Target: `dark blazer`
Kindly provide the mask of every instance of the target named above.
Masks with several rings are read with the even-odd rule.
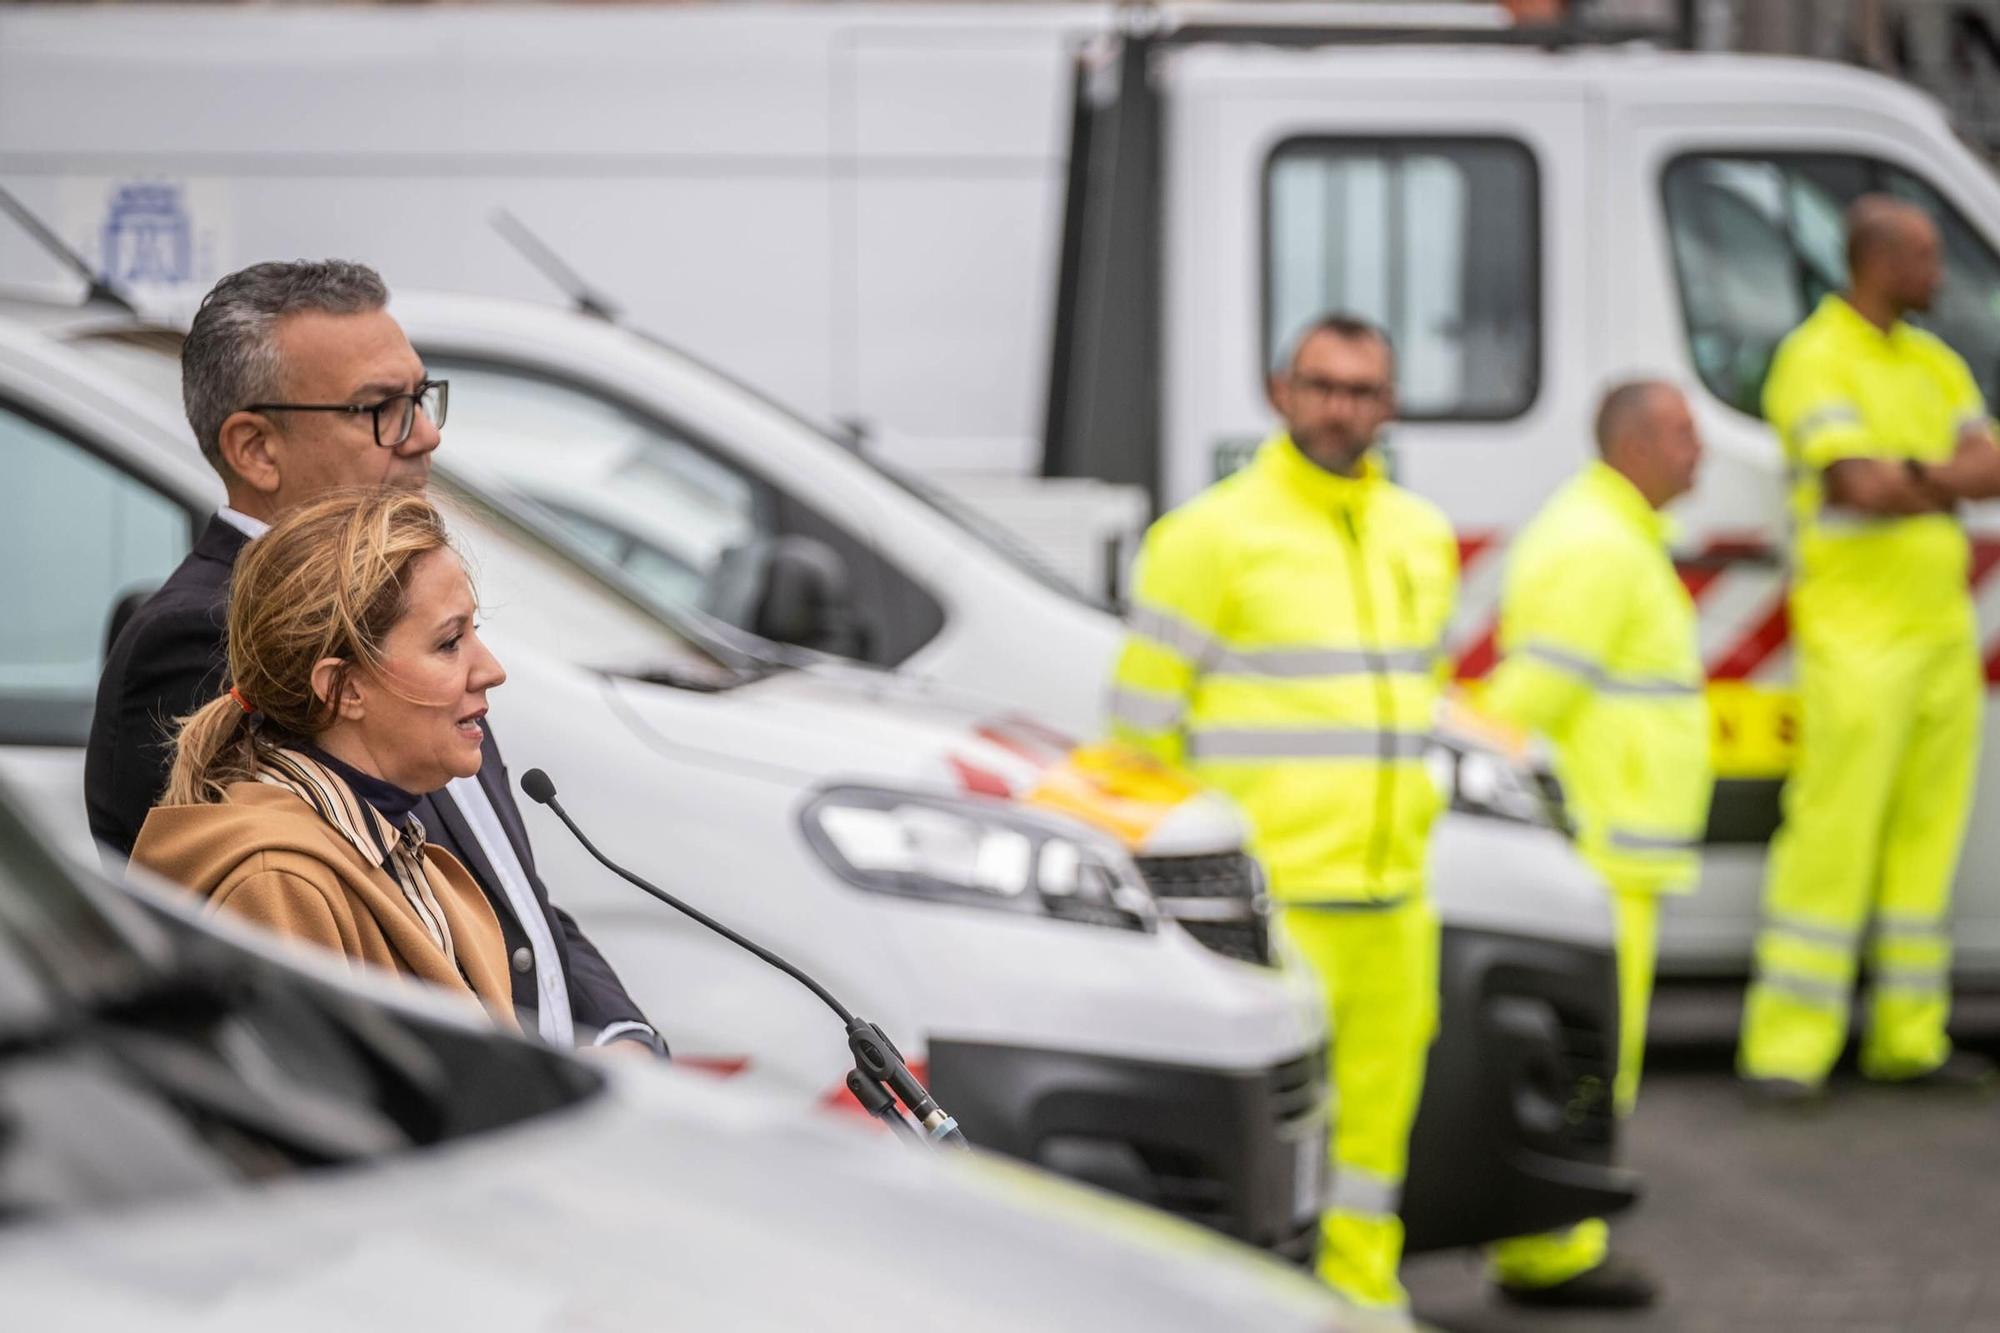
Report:
[[[165,788],[172,755],[172,722],[224,690],[226,609],[231,572],[248,538],[216,516],[163,586],[136,611],[112,644],[100,682],[86,756],[85,795],[90,828],[98,840],[128,857],[147,814]],[[506,768],[489,726],[478,781],[490,799],[542,909],[559,954],[575,1022],[581,1035],[618,1022],[648,1022],[611,967],[566,911],[552,905],[534,863],[524,823],[510,790]],[[434,841],[458,859],[478,882],[500,922],[510,960],[532,959],[528,938],[463,814],[443,791],[421,798],[415,811]],[[530,1030],[540,1003],[533,965],[512,969],[513,1002]]]

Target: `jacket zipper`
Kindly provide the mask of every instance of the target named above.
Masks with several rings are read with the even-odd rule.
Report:
[[[1379,900],[1394,800],[1393,780],[1394,739],[1387,725],[1393,703],[1386,662],[1381,653],[1376,630],[1372,598],[1362,560],[1362,546],[1351,510],[1341,510],[1341,527],[1349,546],[1348,567],[1363,635],[1363,652],[1375,685],[1378,761],[1375,824],[1371,832],[1366,866],[1372,895]]]

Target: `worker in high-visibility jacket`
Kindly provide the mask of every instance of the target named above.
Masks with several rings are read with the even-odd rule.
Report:
[[[1442,801],[1423,761],[1440,691],[1439,640],[1457,592],[1457,544],[1443,513],[1386,479],[1371,449],[1394,408],[1392,349],[1381,330],[1351,317],[1329,316],[1306,329],[1269,392],[1287,430],[1264,443],[1248,467],[1160,519],[1148,533],[1139,559],[1130,632],[1117,665],[1110,713],[1114,734],[1192,772],[1234,798],[1248,817],[1285,933],[1320,974],[1329,1006],[1335,1113],[1318,1271],[1333,1288],[1365,1308],[1403,1309],[1399,1200],[1428,1047],[1436,1026],[1438,926],[1426,887],[1428,833]]]
[[[1602,398],[1594,425],[1599,458],[1564,487],[1522,532],[1510,553],[1500,612],[1501,661],[1480,696],[1481,711],[1550,743],[1583,856],[1606,882],[1614,917],[1621,1010],[1614,1109],[1628,1116],[1637,1094],[1654,972],[1661,895],[1691,891],[1699,875],[1699,848],[1712,792],[1709,724],[1694,605],[1669,555],[1663,507],[1692,488],[1702,451],[1686,398],[1672,384],[1640,380],[1617,385]],[[1504,1298],[1527,1306],[1633,1308],[1655,1301],[1658,1284],[1638,1263],[1608,1254],[1606,1223],[1594,1219],[1557,1233],[1500,1242],[1489,1250],[1489,1272]]]
[[[1942,341],[1904,321],[1932,304],[1941,269],[1938,230],[1919,207],[1887,196],[1865,196],[1848,214],[1849,288],[1829,296],[1779,345],[1764,391],[1765,414],[1782,437],[1794,479],[1795,552],[1789,616],[1802,705],[1799,750],[1784,793],[1784,824],[1773,845],[1738,1055],[1739,1072],[1756,1101],[1793,1105],[1815,1099],[1844,1045],[1859,956],[1871,923],[1869,1017],[1860,1055],[1863,1075],[1885,1082],[1962,1086],[1991,1083],[1996,1070],[1983,1056],[1954,1052],[1946,1034],[1950,972],[1949,901],[1976,776],[1984,682],[1968,579],[1969,544],[1955,512],[1958,501],[2000,495],[2000,453],[1982,396],[1964,361]]]

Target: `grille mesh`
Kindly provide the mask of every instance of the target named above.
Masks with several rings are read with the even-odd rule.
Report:
[[[1162,915],[1176,920],[1203,945],[1227,957],[1266,966],[1274,962],[1271,918],[1260,865],[1248,854],[1234,852],[1207,855],[1139,857],[1137,863],[1156,899]]]

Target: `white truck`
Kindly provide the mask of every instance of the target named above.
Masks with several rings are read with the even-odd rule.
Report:
[[[1796,722],[1785,644],[1781,450],[1755,412],[1762,369],[1774,341],[1840,278],[1839,206],[1861,189],[1894,189],[1933,208],[1947,240],[1947,292],[1931,319],[1993,391],[2000,373],[2000,188],[1927,99],[1885,79],[1817,62],[1563,43],[1509,28],[1497,7],[1458,4],[1108,7],[1000,4],[507,11],[9,9],[0,23],[1,183],[14,189],[128,288],[186,298],[236,262],[277,254],[354,253],[382,262],[393,284],[540,296],[547,288],[486,224],[494,208],[509,208],[611,290],[631,317],[828,419],[866,419],[892,458],[938,476],[1007,471],[1135,484],[1166,506],[1226,471],[1269,426],[1261,385],[1273,354],[1308,314],[1339,304],[1384,320],[1400,345],[1404,416],[1389,441],[1401,479],[1443,505],[1459,527],[1467,580],[1452,645],[1468,682],[1491,667],[1495,602],[1509,537],[1587,453],[1591,400],[1608,377],[1641,370],[1685,381],[1711,451],[1702,488],[1679,507],[1711,681],[1720,774],[1702,894],[1670,905],[1662,945],[1666,971],[1739,973],[1747,961],[1763,860]],[[1979,793],[1955,922],[1961,969],[2000,969],[2000,817],[2000,786]],[[1100,676],[1106,630],[1039,641],[1016,696],[1067,721]],[[919,600],[880,630],[966,664],[1018,660],[1003,634],[954,639]],[[1982,625],[2000,636],[2000,524],[1972,513]],[[891,558],[887,529],[857,534],[925,586],[948,579],[953,543]],[[0,277],[49,272],[20,239],[0,236]]]

